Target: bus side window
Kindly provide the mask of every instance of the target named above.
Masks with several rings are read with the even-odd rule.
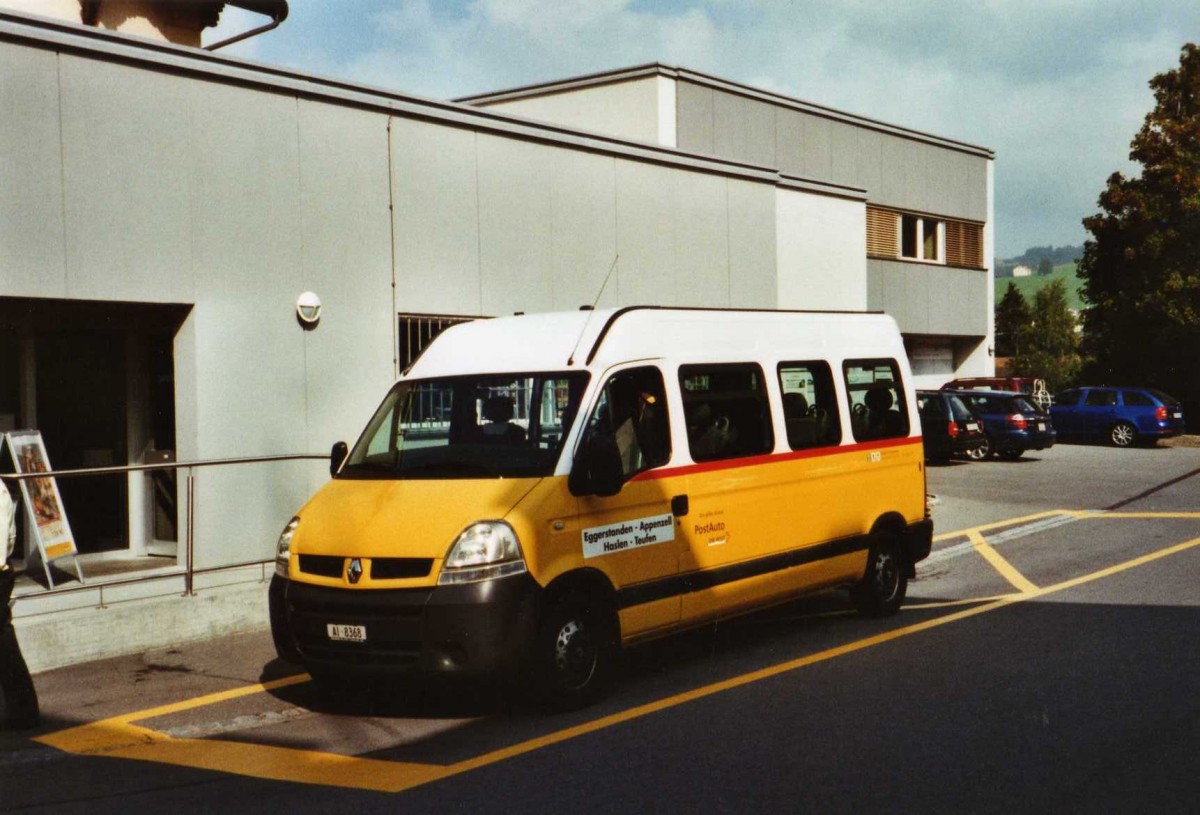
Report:
[[[894,359],[878,360],[847,360],[843,366],[845,380],[851,408],[852,430],[855,440],[860,442],[891,438],[907,437],[909,430],[909,418],[898,366]]]
[[[599,400],[588,423],[589,432],[612,433],[621,456],[623,476],[626,480],[641,471],[663,465],[671,458],[670,435],[664,383],[660,371],[652,366],[619,371],[606,382]]]
[[[770,453],[774,447],[774,435],[764,378],[760,366],[752,363],[685,365],[679,369],[690,453],[694,461],[711,461]]]
[[[797,450],[840,444],[841,430],[833,377],[829,365],[822,361],[779,363],[778,371],[787,439],[791,449]]]

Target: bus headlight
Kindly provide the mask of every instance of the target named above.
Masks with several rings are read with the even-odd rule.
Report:
[[[292,539],[300,521],[299,516],[292,518],[281,533],[277,545],[275,568],[276,573],[282,577],[288,577],[288,571],[290,559],[290,550]]]
[[[487,521],[472,524],[459,535],[446,556],[438,582],[442,585],[472,582],[520,573],[527,571],[517,536],[513,529],[504,521]]]

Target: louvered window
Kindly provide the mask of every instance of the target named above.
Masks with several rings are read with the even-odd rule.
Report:
[[[867,255],[878,258],[899,258],[983,270],[983,224],[952,220],[867,206]]]
[[[947,220],[945,229],[946,243],[946,262],[950,265],[972,268],[984,268],[983,257],[983,227],[979,224]]]
[[[867,252],[869,256],[888,257],[895,257],[899,256],[898,235],[898,213],[867,206]]]

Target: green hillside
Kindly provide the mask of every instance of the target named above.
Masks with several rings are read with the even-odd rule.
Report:
[[[1051,274],[1043,277],[1034,275],[1020,278],[999,278],[995,280],[995,302],[999,303],[1007,289],[1010,282],[1014,283],[1027,302],[1031,305],[1035,294],[1043,286],[1056,279],[1062,279],[1065,283],[1069,308],[1077,310],[1084,307],[1078,291],[1083,284],[1076,276],[1076,263],[1069,263],[1055,266]]]

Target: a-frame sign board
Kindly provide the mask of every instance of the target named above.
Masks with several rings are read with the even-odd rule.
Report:
[[[32,524],[33,532],[49,587],[55,588],[49,563],[67,557],[73,558],[76,573],[80,582],[84,582],[77,556],[78,552],[66,515],[56,481],[53,477],[19,479],[20,490]],[[40,430],[19,430],[3,434],[2,439],[6,444],[18,474],[25,474],[51,471]]]

